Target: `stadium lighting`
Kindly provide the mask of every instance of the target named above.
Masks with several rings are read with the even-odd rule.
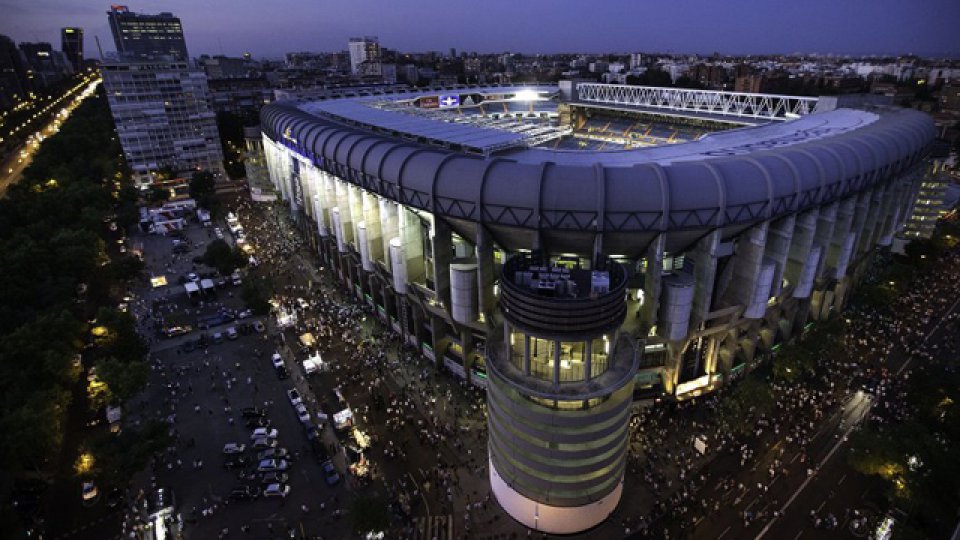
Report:
[[[514,96],[512,100],[515,101],[533,101],[539,99],[539,93],[533,90],[519,90]]]

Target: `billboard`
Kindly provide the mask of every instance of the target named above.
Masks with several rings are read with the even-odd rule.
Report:
[[[460,106],[460,95],[443,95],[439,97],[439,108],[454,108]]]
[[[426,96],[418,98],[418,106],[421,108],[439,108],[439,98],[436,96]]]

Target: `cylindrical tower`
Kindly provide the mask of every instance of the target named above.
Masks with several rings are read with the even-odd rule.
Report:
[[[626,315],[626,274],[622,266],[610,261],[593,270],[545,265],[517,255],[502,267],[500,308],[504,321],[488,339],[488,419],[491,487],[500,505],[516,520],[533,529],[556,534],[576,533],[599,524],[615,509],[622,492],[633,381],[639,362],[637,347],[629,336],[617,332]]]

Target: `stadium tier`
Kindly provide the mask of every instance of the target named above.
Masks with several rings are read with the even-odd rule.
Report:
[[[815,100],[687,91],[673,105],[666,89],[649,92],[617,87],[623,96],[655,96],[647,102],[598,103],[604,88],[584,87],[584,99],[558,86],[460,88],[267,105],[261,112],[264,147],[271,179],[319,253],[345,286],[409,343],[446,370],[487,389],[491,487],[499,503],[524,526],[550,533],[573,533],[600,523],[615,509],[622,490],[630,403],[637,398],[685,399],[714,389],[750,369],[782,341],[844,306],[871,250],[888,244],[910,214],[935,129],[926,114],[904,109],[828,109]],[[531,112],[540,120],[517,119]]]

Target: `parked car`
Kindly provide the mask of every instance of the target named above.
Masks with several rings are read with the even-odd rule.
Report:
[[[278,447],[265,450],[258,453],[258,459],[262,461],[266,459],[289,459],[289,453],[286,448]]]
[[[283,472],[270,472],[266,473],[263,473],[261,477],[262,484],[271,484],[278,483],[283,484],[288,481],[288,474]]]
[[[301,397],[298,391],[294,388],[287,391],[288,398],[293,406],[303,403]]]
[[[231,455],[226,458],[224,462],[224,469],[231,469],[242,468],[250,463],[250,459],[248,457],[241,455]]]
[[[257,468],[259,472],[278,472],[286,471],[289,466],[286,460],[266,459],[259,462]]]
[[[245,407],[241,409],[241,415],[245,418],[263,417],[267,413],[262,409],[254,407]]]
[[[340,477],[333,464],[332,461],[328,460],[321,465],[323,470],[326,483],[330,486],[332,486],[338,483],[340,479]]]
[[[250,485],[236,487],[230,494],[230,499],[237,501],[246,501],[253,500],[260,495],[260,490],[258,487]]]
[[[259,333],[263,333],[265,331],[265,327],[263,323],[258,320],[253,323],[253,327],[255,331]]]
[[[246,445],[239,443],[227,443],[223,448],[223,454],[228,455],[238,454],[242,454],[246,449]]]
[[[237,313],[237,318],[240,319],[245,319],[250,317],[254,314],[253,313],[251,309],[246,309]]]
[[[264,437],[256,439],[251,443],[251,447],[256,450],[261,450],[269,448],[276,447],[278,444],[277,440]]]
[[[271,357],[271,361],[274,368],[282,367],[285,365],[282,357],[279,353],[275,352]]]
[[[278,430],[269,428],[262,427],[254,430],[251,434],[250,439],[252,440],[261,438],[265,438],[276,439],[278,435]]]
[[[224,342],[224,338],[222,333],[220,332],[216,332],[215,334],[214,332],[212,339],[215,344],[220,344]]]
[[[191,272],[186,275],[188,281],[196,283],[200,281],[199,277],[196,273],[192,272]]]
[[[82,487],[81,491],[83,504],[86,506],[94,504],[99,497],[98,489],[94,482],[90,481],[82,482]]]
[[[253,429],[264,427],[270,427],[272,422],[269,418],[263,417],[255,417],[249,419],[246,423],[246,427]]]
[[[289,485],[283,484],[276,483],[272,484],[269,484],[265,489],[263,493],[264,497],[273,498],[273,497],[284,498],[289,494],[290,490]]]
[[[310,422],[311,416],[309,412],[303,404],[299,403],[300,404],[295,405],[295,411],[301,423],[307,424]]]
[[[232,326],[227,328],[226,332],[227,338],[231,340],[235,340],[238,339],[239,335],[236,328]]]
[[[280,380],[283,380],[289,378],[289,371],[283,366],[282,366],[275,369],[277,375]]]

